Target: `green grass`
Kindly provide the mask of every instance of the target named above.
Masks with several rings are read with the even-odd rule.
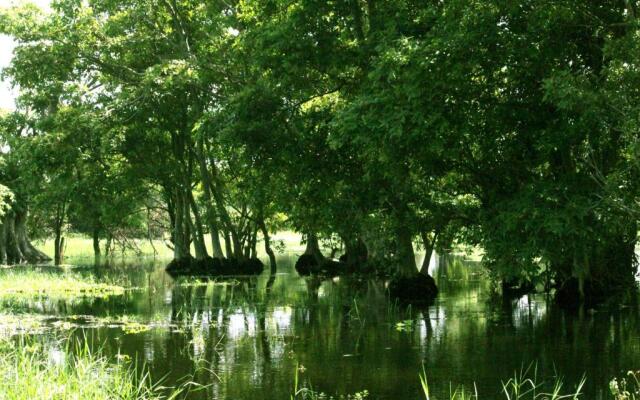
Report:
[[[182,394],[183,389],[178,389],[166,391],[151,382],[149,375],[139,370],[133,365],[125,361],[111,362],[98,352],[92,352],[88,346],[75,342],[60,349],[50,348],[39,342],[22,337],[15,341],[0,341],[0,398],[4,400],[76,400],[87,399],[100,400],[113,399],[130,400],[173,399]]]
[[[40,298],[44,297],[58,299],[64,299],[82,297],[105,297],[124,294],[124,288],[120,286],[97,282],[92,278],[83,277],[72,273],[54,273],[22,268],[18,269],[6,269],[0,272],[0,300]]]
[[[585,383],[584,377],[575,389],[563,392],[563,381],[559,378],[555,379],[550,387],[539,379],[535,365],[525,368],[508,380],[502,382],[502,394],[501,399],[508,400],[576,400],[581,399],[582,389]],[[365,390],[354,394],[330,396],[325,393],[316,391],[312,387],[301,385],[299,378],[300,367],[296,367],[294,378],[294,385],[290,400],[330,400],[335,399],[360,400],[369,398],[369,392]],[[611,392],[615,394],[614,387],[618,390],[618,396],[614,397],[615,400],[640,400],[640,397],[622,397],[629,394],[630,387],[635,388],[636,393],[640,393],[640,371],[638,375],[632,374],[634,378],[633,385],[626,380],[619,382],[614,379],[610,385]],[[449,394],[445,399],[452,400],[476,400],[480,399],[476,385],[470,390],[462,386],[454,388],[450,387]],[[446,400],[440,397],[436,398],[430,391],[426,371],[424,367],[418,376],[424,400]],[[543,387],[549,387],[548,391],[543,390]]]
[[[615,400],[640,400],[640,371],[629,371],[626,376],[618,379],[616,378],[611,380],[609,386],[610,391]]]
[[[563,382],[561,378],[556,378],[553,383],[550,390],[544,391],[545,383],[540,381],[537,372],[537,366],[531,365],[527,368],[523,368],[520,372],[515,374],[512,378],[502,382],[502,398],[506,400],[578,400],[582,394],[582,389],[585,383],[586,379],[582,379],[576,388],[567,392],[563,391]],[[449,400],[476,400],[480,398],[475,384],[473,390],[469,390],[462,386],[450,389]],[[422,370],[419,374],[419,378],[423,394],[425,400],[435,400],[430,394],[426,371],[423,366]]]
[[[146,239],[131,239],[130,242],[135,244],[141,253],[137,254],[129,249],[125,251],[124,256],[139,256],[165,258],[171,258],[173,255],[172,250],[168,248],[162,240],[153,240],[153,245]],[[86,236],[75,234],[70,234],[65,237],[66,244],[65,253],[65,258],[81,258],[92,257],[94,256],[92,239]],[[272,246],[275,248],[284,248],[288,251],[301,254],[305,250],[305,245],[301,244],[301,235],[297,233],[289,231],[285,231],[272,234]],[[35,241],[34,245],[40,250],[52,258],[54,253],[54,246],[53,239]],[[257,248],[259,257],[266,257],[263,244],[259,242]],[[209,235],[205,235],[205,243],[211,255],[211,246]],[[114,255],[118,257],[123,255],[120,248],[116,248]],[[101,240],[101,250],[104,250],[105,241]],[[191,252],[194,253],[193,247]]]

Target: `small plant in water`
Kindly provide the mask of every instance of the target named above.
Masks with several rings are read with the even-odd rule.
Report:
[[[400,332],[409,332],[413,331],[414,321],[409,319],[408,320],[404,320],[396,323],[395,325],[395,329]]]
[[[365,390],[352,394],[332,396],[322,392],[318,392],[309,387],[300,387],[299,374],[305,371],[304,367],[297,364],[294,377],[294,390],[290,397],[290,400],[364,400],[369,398],[369,392]]]
[[[626,378],[617,379],[615,378],[610,381],[609,386],[610,391],[615,400],[636,400],[640,399],[640,371],[629,371]]]
[[[575,400],[579,399],[585,382],[585,377],[581,380],[577,388],[573,392],[566,394],[562,394],[563,383],[561,379],[556,379],[553,388],[551,392],[545,392],[541,390],[545,383],[538,381],[537,370],[535,366],[531,372],[531,365],[527,368],[523,369],[512,378],[502,383],[502,388],[503,398],[507,400]],[[458,387],[454,390],[450,388],[449,400],[479,400],[477,388],[474,383],[474,392],[469,392],[463,387]],[[419,374],[421,385],[425,400],[431,400],[426,371],[425,372],[424,365],[422,370]],[[635,397],[616,397],[616,400],[635,400]],[[533,376],[529,377],[531,373]]]
[[[122,295],[125,289],[120,286],[96,282],[91,278],[81,277],[79,274],[42,272],[33,270],[10,270],[0,273],[0,300],[28,299],[32,299],[45,297],[58,299],[59,298],[94,297],[106,297],[116,295]]]
[[[143,324],[136,322],[127,322],[122,325],[122,330],[127,334],[134,334],[143,333],[148,331],[152,328],[149,325]]]
[[[59,399],[88,399],[101,400],[114,399],[129,400],[174,399],[187,392],[182,388],[166,391],[156,384],[152,383],[149,374],[122,358],[118,358],[116,362],[111,362],[98,351],[91,351],[86,341],[68,341],[60,347],[54,344],[41,342],[32,338],[20,337],[15,340],[0,340],[0,398],[4,400]]]

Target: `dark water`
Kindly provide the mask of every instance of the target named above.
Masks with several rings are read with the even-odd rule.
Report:
[[[470,389],[475,382],[481,398],[499,398],[500,383],[524,367],[535,365],[539,379],[552,380],[555,375],[563,375],[566,389],[572,388],[586,375],[586,399],[607,399],[608,381],[628,370],[640,368],[640,321],[637,307],[628,306],[569,313],[556,307],[541,294],[507,302],[491,299],[489,285],[479,265],[456,258],[442,257],[432,267],[441,292],[435,304],[424,310],[403,308],[387,301],[383,282],[343,278],[323,281],[299,277],[293,268],[291,257],[280,257],[279,274],[228,280],[198,286],[172,278],[157,264],[104,268],[82,272],[137,288],[122,296],[96,300],[37,302],[20,305],[27,311],[45,314],[86,326],[69,332],[103,346],[109,355],[123,354],[145,362],[154,378],[164,377],[164,385],[170,385],[188,378],[209,387],[189,397],[196,399],[288,399],[293,390],[296,367],[302,383],[332,395],[368,390],[371,399],[422,399],[418,372],[424,364],[432,393],[441,399],[447,397],[451,386],[463,385]],[[123,319],[149,325],[151,329],[137,333],[127,332],[120,323]],[[60,331],[52,330],[45,335],[60,336]]]

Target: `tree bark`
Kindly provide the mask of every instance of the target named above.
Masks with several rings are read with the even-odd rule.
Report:
[[[29,262],[46,261],[51,259],[33,246],[28,236],[27,227],[28,211],[15,211],[15,234],[18,245],[26,261]]]
[[[222,258],[224,257],[219,235],[219,229],[217,225],[216,216],[211,193],[212,191],[212,180],[206,164],[206,159],[204,155],[204,148],[203,139],[201,138],[198,142],[196,150],[196,157],[198,161],[203,189],[203,194],[206,206],[206,217],[211,238],[212,250],[214,258]]]
[[[396,230],[396,259],[399,275],[403,277],[411,277],[416,275],[418,271],[416,266],[414,248],[413,250],[412,236],[410,230],[405,225],[401,225]]]
[[[96,227],[94,227],[92,234],[94,257],[96,261],[99,261],[101,257],[100,240],[100,230]]]
[[[2,220],[0,220],[0,265],[5,265],[8,263],[7,256],[7,251],[6,247],[7,237],[6,223]]]
[[[438,234],[437,230],[430,239],[429,233],[425,232],[421,232],[421,236],[425,250],[425,256],[423,260],[421,270],[420,268],[420,273],[426,275],[430,274],[428,272],[430,261],[432,257],[434,249]]]
[[[183,194],[181,190],[176,190],[174,215],[175,213],[174,222],[174,260],[183,260],[189,258],[188,238],[187,237],[185,218],[185,203]]]
[[[226,257],[229,258],[233,258],[233,253],[230,236],[229,232],[225,229],[224,232],[224,237],[225,247]]]
[[[62,258],[63,256],[62,251],[63,241],[61,229],[62,228],[56,227],[55,231],[54,244],[54,264],[59,266],[62,262]]]
[[[353,265],[357,265],[362,264],[367,262],[368,258],[368,249],[366,245],[362,239],[358,237],[355,238],[342,236],[342,241],[344,244],[346,259],[347,264]]]
[[[239,239],[237,230],[234,226],[227,210],[224,205],[224,198],[222,194],[223,189],[222,185],[218,180],[211,188],[212,193],[220,216],[224,226],[230,237],[233,247],[233,256],[240,259],[243,255],[242,250],[242,246]],[[214,181],[216,177],[216,167],[213,163],[211,165]],[[228,251],[227,257],[231,258]]]
[[[194,215],[195,223],[189,216],[189,220],[192,225],[195,225],[193,230],[195,230],[194,234],[195,234],[194,246],[196,251],[196,258],[200,260],[207,258],[208,254],[204,238],[203,226],[198,207],[195,201],[192,191],[188,189],[187,194],[189,198],[189,202]]]
[[[6,229],[6,242],[7,262],[10,264],[18,264],[26,261],[26,260],[20,249],[15,232],[15,216],[13,212],[5,218]]]
[[[307,255],[311,255],[315,257],[317,262],[320,263],[325,258],[320,249],[319,243],[316,232],[311,232],[307,234],[306,243],[306,248],[304,254]]]
[[[61,202],[63,203],[57,205],[55,220],[54,225],[54,231],[55,235],[54,240],[54,264],[59,265],[62,263],[64,255],[63,254],[63,247],[64,243],[63,238],[63,228],[64,222],[66,218],[66,201]]]
[[[264,219],[260,218],[258,222],[258,226],[260,230],[263,237],[264,244],[265,250],[269,258],[270,264],[270,272],[272,275],[276,273],[277,267],[275,254],[271,246],[271,239],[267,228]]]

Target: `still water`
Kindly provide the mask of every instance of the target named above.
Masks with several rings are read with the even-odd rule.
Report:
[[[87,339],[113,357],[119,354],[145,363],[154,378],[163,378],[164,386],[191,379],[207,387],[189,398],[200,399],[290,399],[297,368],[301,383],[333,396],[367,390],[371,399],[422,399],[418,374],[424,365],[432,392],[440,399],[447,397],[451,387],[476,385],[481,398],[498,398],[501,383],[525,367],[537,368],[539,379],[550,381],[557,375],[564,377],[565,388],[572,388],[586,375],[586,399],[606,399],[609,379],[640,367],[640,321],[637,307],[631,306],[573,312],[561,310],[540,294],[505,302],[491,297],[491,287],[479,264],[458,258],[441,256],[432,262],[432,272],[441,290],[435,304],[426,309],[403,308],[387,300],[383,281],[342,278],[322,281],[298,276],[293,267],[293,256],[279,257],[279,273],[272,277],[266,272],[259,277],[227,279],[203,284],[192,279],[174,279],[165,273],[161,263],[78,270],[134,289],[121,296],[106,299],[24,303],[21,311],[49,315],[52,328],[42,333],[53,338],[61,335],[59,327],[77,326],[66,333]],[[132,329],[123,329],[122,321],[135,321]]]

